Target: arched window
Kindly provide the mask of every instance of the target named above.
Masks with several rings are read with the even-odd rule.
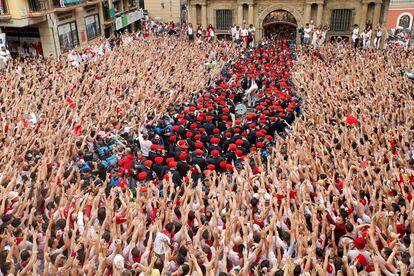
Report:
[[[406,29],[411,29],[412,25],[413,17],[411,14],[407,13],[403,13],[398,17],[397,24],[397,29],[398,27]]]

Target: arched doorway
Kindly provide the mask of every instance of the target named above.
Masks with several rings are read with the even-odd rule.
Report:
[[[288,11],[284,10],[276,10],[271,12],[264,18],[263,23],[264,37],[269,38],[281,38],[279,37],[294,39],[296,38],[297,27],[297,23],[296,19],[293,14]]]

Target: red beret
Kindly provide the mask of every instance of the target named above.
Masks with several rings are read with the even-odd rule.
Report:
[[[210,170],[214,170],[215,169],[215,165],[211,164],[210,164],[206,167]]]
[[[221,161],[219,164],[220,168],[226,168],[227,163],[225,162],[227,161]]]
[[[203,153],[204,152],[200,149],[196,149],[195,152],[197,155],[202,155]]]
[[[229,113],[229,111],[230,111],[228,107],[224,107],[223,109],[223,113]]]
[[[176,131],[175,132],[179,130],[179,126],[178,125],[174,125],[172,128],[172,131]]]
[[[228,149],[233,151],[237,149],[237,148],[236,144],[230,144],[228,148],[230,148]]]
[[[145,160],[144,163],[145,166],[150,167],[151,167],[153,162],[150,160]]]
[[[199,141],[195,143],[195,147],[198,148],[202,148],[203,147],[203,143]]]
[[[199,128],[199,132],[202,133],[206,132],[205,131],[205,128]]]
[[[169,164],[169,163],[174,161],[174,157],[170,157],[166,159],[166,163]]]
[[[258,167],[254,167],[252,170],[254,174],[259,174],[260,172],[260,168]]]
[[[174,141],[178,138],[174,135],[173,135],[169,137],[169,141]]]
[[[118,187],[123,188],[125,188],[127,185],[127,181],[124,179],[123,178],[120,182],[119,180]]]
[[[141,186],[139,190],[139,192],[143,193],[147,192],[147,187],[145,186]]]
[[[235,152],[237,156],[239,156],[243,155],[243,152],[240,150],[236,150]]]
[[[189,138],[193,137],[193,133],[191,132],[187,132],[186,135],[187,138]]]
[[[141,180],[139,181],[146,179],[147,177],[147,172],[145,171],[143,171],[139,173],[138,176],[138,180]]]
[[[213,117],[211,116],[207,116],[206,119],[207,122],[211,122],[213,119]]]
[[[241,120],[235,120],[235,124],[238,125],[242,124],[241,123]]]
[[[151,151],[152,150],[156,150],[158,146],[159,145],[153,144],[150,146]]]
[[[196,136],[195,134],[193,138],[196,140],[198,140],[202,137],[201,136],[200,134],[196,134]]]
[[[213,133],[217,134],[221,131],[217,128],[215,128],[214,130],[213,128]]]
[[[263,148],[264,147],[264,143],[262,142],[257,142],[256,145],[258,148]]]
[[[196,123],[192,123],[190,126],[190,129],[196,129],[197,128],[197,124]]]
[[[227,137],[231,137],[232,136],[231,132],[226,132],[225,135]]]
[[[156,164],[157,162],[159,164],[163,162],[163,157],[159,156],[157,156],[157,158],[156,156],[154,160]]]
[[[213,144],[218,144],[220,141],[220,139],[216,137],[214,137],[210,139],[210,142]]]
[[[257,137],[262,137],[263,135],[264,134],[260,131],[257,131],[256,134]]]
[[[215,157],[219,156],[220,152],[217,150],[212,150],[211,153],[211,155]]]
[[[227,164],[226,166],[226,170],[229,171],[233,171],[233,166],[231,164]]]
[[[187,154],[185,152],[181,152],[179,156],[179,158],[182,162],[183,161],[187,159]]]
[[[173,161],[172,161],[168,163],[169,168],[175,168],[177,166],[177,162]]]
[[[365,246],[366,242],[364,238],[360,237],[356,237],[358,238],[355,238],[353,244],[354,242],[354,245],[356,248],[361,250],[365,248]]]
[[[242,139],[238,139],[235,141],[236,145],[239,145],[240,146],[244,144],[243,140]]]
[[[193,106],[192,106],[188,109],[191,111],[195,111],[197,109]]]

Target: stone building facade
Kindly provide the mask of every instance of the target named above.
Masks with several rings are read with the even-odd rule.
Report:
[[[312,23],[317,26],[327,26],[329,29],[328,35],[333,36],[338,36],[349,37],[352,31],[352,26],[356,24],[363,26],[368,23],[374,26],[381,25],[385,28],[390,0],[275,0],[189,0],[188,6],[189,12],[189,21],[196,25],[200,25],[205,27],[211,24],[219,35],[229,33],[229,25],[239,25],[243,22],[249,24],[253,24],[256,29],[256,35],[259,40],[263,37],[266,26],[264,26],[265,20],[268,15],[276,11],[285,12],[293,16],[292,22],[285,22],[298,28],[302,27],[307,23]],[[282,21],[275,22],[275,24],[284,25]]]

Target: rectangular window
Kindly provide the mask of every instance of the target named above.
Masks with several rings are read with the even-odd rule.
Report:
[[[76,23],[75,22],[72,22],[58,26],[58,31],[60,47],[62,52],[67,52],[73,49],[77,46],[79,45],[79,41],[78,36]]]
[[[100,26],[99,15],[97,14],[96,14],[86,17],[85,18],[85,22],[86,30],[88,41],[93,39],[101,35],[101,28]]]
[[[332,10],[331,21],[331,30],[339,32],[344,31],[349,31],[351,30],[352,18],[352,10],[350,9],[334,9],[336,10]]]
[[[230,30],[232,26],[232,10],[224,9],[222,10],[216,10],[216,29],[219,30]]]

